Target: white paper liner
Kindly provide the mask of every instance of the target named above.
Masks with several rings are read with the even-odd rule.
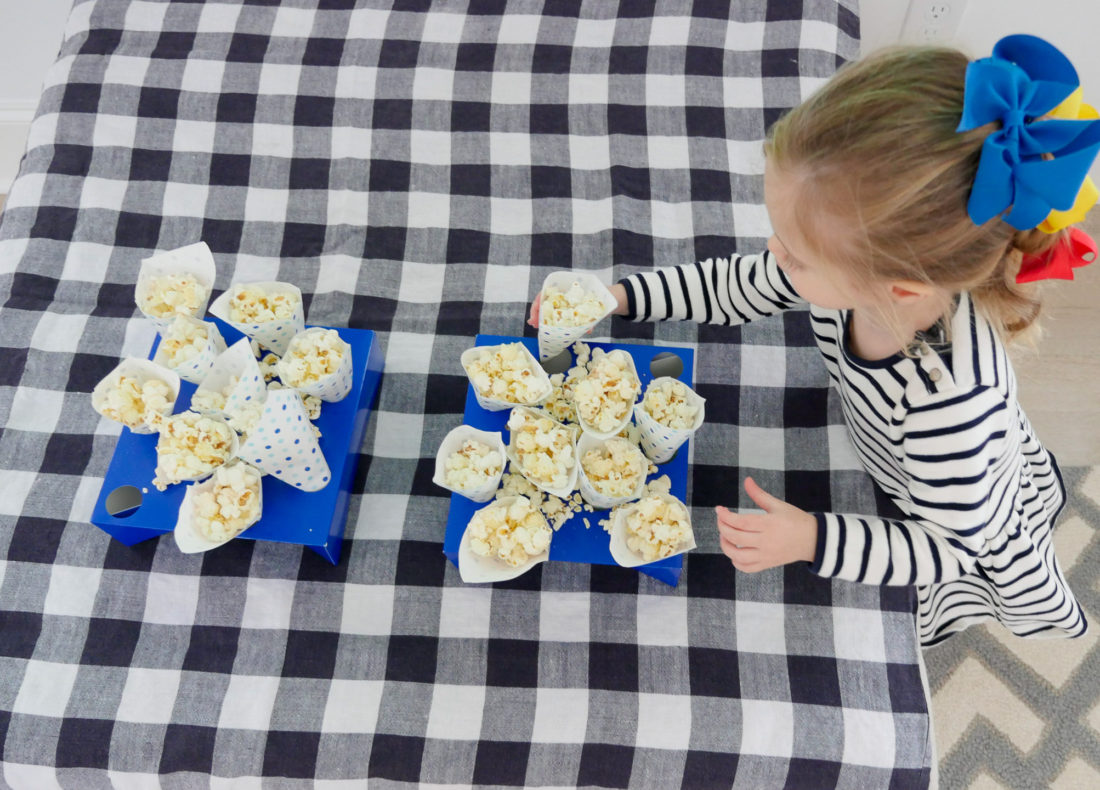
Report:
[[[538,381],[543,382],[543,394],[531,403],[522,403],[506,401],[480,394],[471,377],[468,366],[483,351],[493,351],[502,347],[501,345],[493,346],[476,346],[463,352],[460,358],[462,366],[468,377],[478,403],[482,408],[491,411],[499,411],[509,409],[518,406],[533,406],[543,402],[553,393],[553,385],[550,380],[549,376],[525,345],[520,344],[522,353],[528,361]]]
[[[688,385],[684,384],[687,390],[686,402],[698,407],[693,426],[689,429],[671,428],[657,421],[644,408],[644,394],[641,402],[635,404],[634,411],[635,420],[639,430],[641,445],[646,454],[656,464],[665,463],[673,457],[680,446],[686,441],[702,426],[705,416],[705,399],[700,396]],[[646,390],[664,381],[673,381],[683,384],[673,377],[659,377],[652,380]]]
[[[555,488],[540,482],[526,473],[519,462],[511,446],[511,433],[509,430],[509,443],[506,447],[506,454],[513,467],[512,471],[520,473],[526,480],[541,490],[566,500],[577,487],[578,466],[577,445],[575,437],[572,443],[573,449],[573,463],[568,471],[568,479],[567,486],[562,488]],[[513,410],[525,411],[538,417],[544,417],[550,419],[557,425],[563,425],[548,414],[527,407],[519,406]]]
[[[294,388],[307,395],[313,395],[327,402],[338,402],[349,394],[352,388],[353,366],[351,345],[341,339],[344,347],[340,365],[336,371],[313,382],[301,384],[293,384],[287,376],[284,361],[296,344],[311,336],[329,331],[322,327],[312,327],[296,334],[287,346],[287,351],[276,365],[277,375],[285,386]]]
[[[226,349],[226,345],[216,325],[212,322],[205,322],[190,316],[178,316],[161,332],[162,340],[152,361],[173,371],[184,380],[197,385],[201,383],[213,365],[216,358]],[[164,352],[163,336],[172,330],[175,325],[181,323],[204,326],[207,332],[207,340],[205,348],[197,355],[176,366],[168,366],[167,356]]]
[[[576,445],[578,476],[578,486],[582,497],[590,504],[599,509],[608,509],[627,502],[638,499],[644,493],[649,463],[638,449],[642,464],[638,482],[631,494],[619,497],[613,497],[602,493],[597,490],[589,479],[585,472],[582,460],[586,452],[602,446],[607,440],[597,438],[590,434],[582,434]]]
[[[434,475],[432,480],[436,485],[461,495],[475,502],[486,502],[493,498],[500,484],[504,466],[507,460],[506,448],[501,433],[480,430],[468,425],[460,425],[449,432],[442,442],[436,456]],[[472,489],[463,489],[446,484],[446,461],[454,453],[461,449],[464,443],[469,440],[481,442],[500,453],[501,467],[497,474],[483,484]]]
[[[218,468],[228,463],[239,453],[239,442],[237,434],[223,417],[209,414],[201,416],[226,425],[230,438],[230,446],[226,452],[225,458],[220,462],[193,475],[170,481],[165,481],[167,485],[174,485],[178,483],[200,481],[208,477]],[[157,456],[156,468],[160,468],[160,458],[162,437],[158,437],[156,448]],[[196,415],[192,412],[183,412],[168,419],[192,418]]]
[[[589,272],[566,270],[550,273],[545,279],[540,293],[545,294],[546,288],[550,286],[560,291],[568,291],[574,282],[578,282],[585,290],[598,295],[604,304],[605,310],[597,320],[582,325],[567,327],[549,325],[545,322],[547,311],[540,309],[538,332],[539,359],[545,360],[556,356],[584,335],[618,306],[618,302],[607,286],[595,275]]]
[[[676,502],[684,509],[691,533],[690,538],[679,546],[676,551],[666,557],[653,560],[646,560],[640,555],[629,548],[626,541],[627,535],[626,518],[638,504],[634,503],[622,505],[614,511],[611,528],[609,548],[613,558],[622,567],[636,567],[653,563],[694,549],[696,545],[693,528],[691,521],[690,509],[680,500],[668,494],[655,494],[666,502]]]
[[[109,392],[121,376],[135,377],[142,382],[152,379],[160,379],[170,386],[171,393],[167,407],[159,412],[166,417],[171,415],[180,391],[180,377],[172,371],[150,360],[133,357],[128,357],[121,360],[118,365],[96,384],[91,394],[92,405],[96,412],[108,419],[115,419],[103,414],[103,406]],[[138,426],[129,428],[133,433],[142,434],[154,433],[154,429],[144,422]]]
[[[320,447],[298,392],[292,389],[276,389],[268,392],[261,418],[249,432],[238,452],[240,458],[276,478],[307,492],[320,490],[331,482],[331,472]]]
[[[600,439],[606,439],[617,435],[630,423],[633,413],[632,408],[627,408],[623,417],[613,429],[608,431],[600,431],[589,424],[582,418],[574,398],[574,410],[576,414],[578,422],[584,432]],[[635,362],[633,356],[629,352],[625,352],[625,356],[629,361],[629,367],[634,377],[640,382]]]
[[[530,558],[528,562],[518,567],[513,567],[504,562],[492,557],[485,557],[474,553],[470,547],[470,532],[467,528],[463,533],[458,552],[458,566],[461,580],[466,583],[487,583],[507,581],[525,573],[538,564],[547,561],[549,557],[549,547],[543,552]],[[507,506],[521,497],[516,496],[502,497],[486,507]]]
[[[267,393],[265,381],[247,338],[242,338],[224,351],[217,357],[196,391],[213,391],[221,393],[226,397],[225,407],[220,412],[232,416],[236,415],[243,409],[265,400]],[[237,376],[237,382],[230,390],[231,381]]]
[[[175,316],[159,317],[147,314],[142,306],[150,288],[150,278],[163,275],[180,275],[186,273],[192,274],[205,289],[205,295],[192,317],[199,317],[204,313],[215,280],[216,272],[215,261],[207,244],[201,241],[178,249],[157,253],[141,262],[135,288],[135,300],[140,311],[155,324],[159,333],[163,334]]]
[[[284,354],[291,340],[296,334],[304,329],[304,310],[301,292],[298,287],[289,283],[273,281],[264,282],[236,283],[232,285],[211,304],[209,312],[280,356]],[[271,294],[281,293],[293,296],[296,306],[293,316],[287,319],[279,319],[262,323],[239,323],[230,319],[230,302],[239,289],[249,286],[258,287]]]
[[[174,532],[175,541],[181,553],[201,553],[225,544],[258,521],[262,516],[263,505],[261,476],[259,472],[249,465],[238,461],[250,478],[254,478],[255,486],[258,493],[259,505],[257,515],[234,535],[223,540],[213,541],[201,533],[195,526],[193,512],[193,495],[212,489],[216,484],[213,476],[203,482],[195,483],[188,487],[180,506]]]

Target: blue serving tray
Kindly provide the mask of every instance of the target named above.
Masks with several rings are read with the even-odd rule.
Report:
[[[304,492],[269,475],[263,478],[263,515],[257,523],[240,534],[240,538],[305,545],[335,565],[339,560],[348,512],[350,491],[372,403],[381,379],[383,360],[374,331],[336,327],[337,334],[352,347],[353,377],[351,393],[339,402],[323,404],[320,417],[314,422],[322,433],[319,443],[333,476],[328,486],[316,492]],[[187,484],[172,485],[161,493],[152,484],[156,462],[156,434],[135,434],[124,426],[93,511],[91,522],[124,544],[131,545],[173,531]],[[107,512],[106,499],[116,488],[131,485],[143,492],[140,506],[114,516]],[[186,411],[196,386],[183,381],[174,411]],[[228,345],[237,341],[243,336],[225,322],[213,318]],[[157,345],[155,341],[149,355],[153,357]]]
[[[555,532],[551,542],[549,560],[611,565],[616,565],[609,548],[609,536],[598,522],[609,517],[608,509],[577,512]],[[690,386],[693,380],[694,352],[691,348],[592,342],[584,341],[592,347],[606,350],[620,349],[632,354],[644,390],[654,376],[650,371],[650,364],[658,354],[673,353],[683,361],[683,371],[678,378]],[[444,542],[444,553],[457,567],[459,543],[473,513],[490,503],[476,503],[458,494],[452,494]],[[505,432],[509,410],[493,412],[483,409],[477,402],[472,386],[468,385],[463,423],[482,430]],[[685,443],[671,460],[658,466],[658,471],[650,480],[665,474],[670,478],[672,495],[686,502],[689,444]],[[682,571],[684,555],[678,555],[638,567],[638,570],[672,586],[677,586]],[[475,340],[476,346],[488,346],[520,341],[538,358],[537,339],[488,335],[478,335]],[[590,526],[585,526],[585,518]]]

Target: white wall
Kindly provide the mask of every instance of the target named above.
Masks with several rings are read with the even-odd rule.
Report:
[[[15,176],[25,145],[26,136],[37,105],[43,79],[49,66],[56,59],[71,0],[0,0],[0,194],[7,192],[11,181]]]

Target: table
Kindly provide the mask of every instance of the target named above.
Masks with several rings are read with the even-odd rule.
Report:
[[[576,266],[610,280],[643,268],[761,248],[766,235],[759,142],[768,123],[858,51],[858,18],[850,1],[661,4],[577,2],[306,2],[77,0],[0,224],[0,416],[0,731],[3,781],[14,787],[265,787],[388,788],[457,786],[660,787],[928,787],[933,749],[910,591],[827,582],[798,567],[742,576],[719,554],[711,507],[750,504],[736,488],[746,474],[803,507],[868,512],[885,508],[854,456],[802,312],[740,328],[609,323],[597,330],[617,341],[696,347],[696,387],[707,400],[707,423],[696,437],[688,494],[699,540],[676,589],[625,568],[555,563],[495,587],[464,586],[440,550],[449,497],[430,482],[436,444],[461,419],[466,383],[457,359],[477,334],[520,334],[528,302],[549,270]],[[336,567],[301,546],[240,540],[203,555],[182,556],[169,538],[126,547],[87,523],[118,433],[89,408],[89,390],[123,355],[144,355],[153,337],[133,306],[132,288],[141,257],[203,239],[216,255],[219,291],[235,280],[288,279],[303,288],[309,323],[375,330],[386,367],[353,482],[344,556]]]

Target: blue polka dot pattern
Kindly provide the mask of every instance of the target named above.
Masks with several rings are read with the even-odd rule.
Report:
[[[242,457],[255,458],[255,465],[279,479],[304,491],[316,491],[326,486],[330,479],[330,471],[313,433],[313,425],[304,417],[304,407],[298,393],[291,389],[270,391],[259,423],[250,432],[241,452]]]

